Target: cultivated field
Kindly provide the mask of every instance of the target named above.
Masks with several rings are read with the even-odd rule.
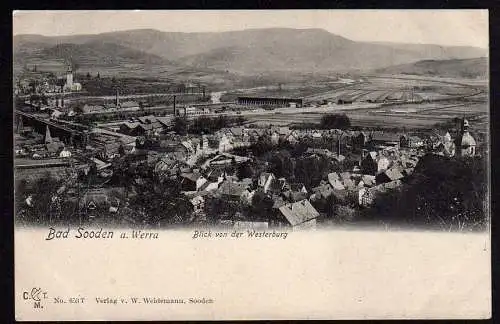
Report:
[[[286,109],[281,109],[263,114],[253,114],[245,115],[249,122],[257,124],[290,125],[301,123],[319,123],[324,113],[344,113],[349,116],[353,126],[370,127],[426,128],[438,123],[445,122],[457,117],[467,116],[470,120],[478,120],[478,129],[486,128],[488,124],[489,105],[487,100],[488,96],[484,88],[475,84],[465,84],[463,79],[455,82],[451,79],[442,80],[431,79],[407,79],[382,77],[384,78],[366,78],[361,82],[349,84],[306,97],[306,101],[317,107],[293,112]],[[339,98],[352,100],[353,104],[334,104]],[[325,100],[330,103],[318,106],[319,102],[324,103]],[[373,104],[367,106],[368,101]]]

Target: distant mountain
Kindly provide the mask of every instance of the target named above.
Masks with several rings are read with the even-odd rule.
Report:
[[[488,77],[488,58],[484,57],[479,58],[465,59],[437,60],[427,60],[419,61],[414,63],[398,65],[375,70],[376,73],[391,74],[406,74],[428,76],[434,76],[466,78],[479,78],[484,79]]]
[[[19,35],[14,37],[14,54],[17,63],[28,63],[35,58],[39,60],[66,57],[68,53],[84,67],[90,64],[110,65],[121,64],[149,64],[161,66],[170,64],[200,68],[207,68],[252,75],[267,72],[298,72],[303,73],[373,69],[430,59],[435,60],[473,58],[487,55],[487,50],[473,47],[447,47],[432,45],[398,44],[356,42],[320,29],[269,28],[215,33],[173,33],[147,29],[113,32],[94,35],[82,35],[55,37],[49,37],[37,35]]]
[[[126,64],[143,64],[148,65],[170,64],[167,60],[159,56],[129,48],[113,43],[93,41],[82,44],[66,43],[62,43],[55,45],[46,45],[40,42],[36,43],[32,42],[28,44],[36,48],[26,52],[26,48],[18,50],[15,54],[15,59],[18,63],[35,59],[42,60],[61,60],[68,63],[75,63],[81,66],[114,66]]]

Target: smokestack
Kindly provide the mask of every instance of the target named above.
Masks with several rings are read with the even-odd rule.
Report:
[[[118,88],[116,91],[115,100],[115,104],[117,108],[119,105],[119,97]]]
[[[174,112],[174,116],[177,116],[176,107],[176,97],[174,94],[173,99],[173,104]]]

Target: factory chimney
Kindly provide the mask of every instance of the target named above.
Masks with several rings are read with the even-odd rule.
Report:
[[[117,88],[115,98],[115,103],[116,107],[118,107],[120,103],[119,102],[119,93]]]
[[[173,102],[174,116],[177,116],[176,105],[176,97],[174,94],[173,98]]]

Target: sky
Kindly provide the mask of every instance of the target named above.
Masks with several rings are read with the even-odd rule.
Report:
[[[355,41],[374,41],[408,43],[488,47],[488,10],[473,10],[222,10],[177,10],[173,11],[157,10],[90,11],[13,11],[13,34],[38,34],[49,36],[84,34],[94,34],[113,31],[148,28],[172,32],[216,32],[257,28],[283,27],[296,28],[320,28]]]

